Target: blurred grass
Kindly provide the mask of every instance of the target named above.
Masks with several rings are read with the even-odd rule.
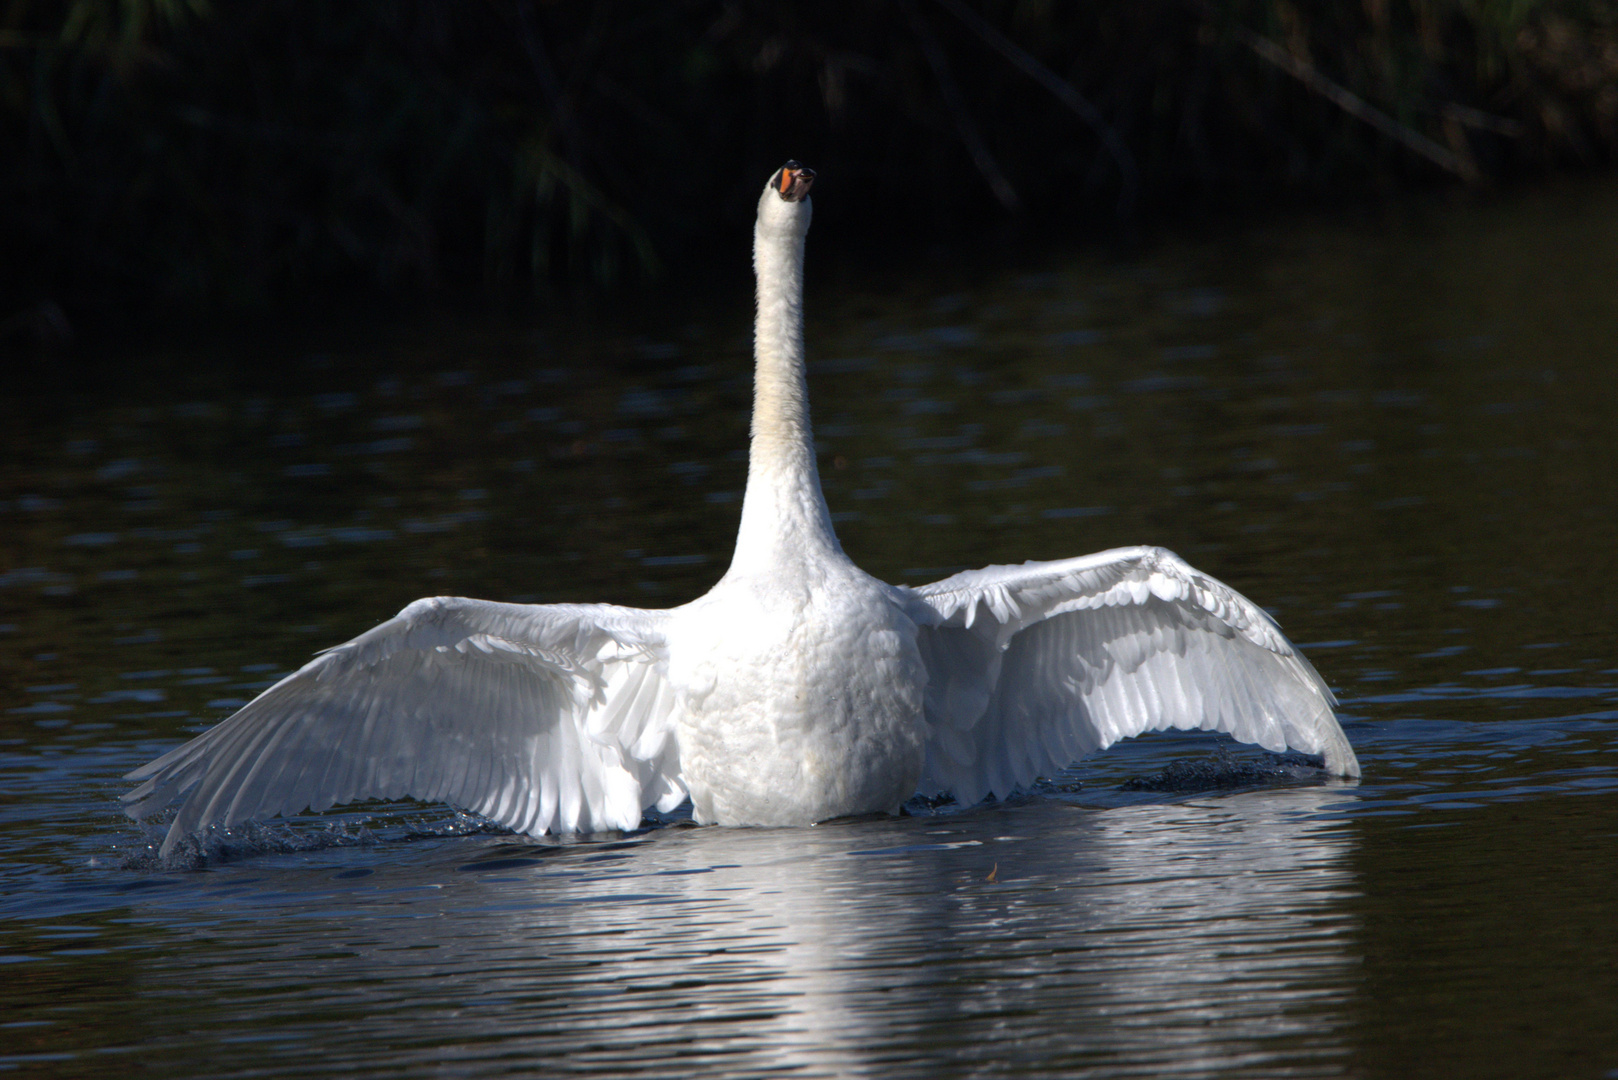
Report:
[[[1618,4],[1601,0],[1156,0],[1128,5],[1022,0],[680,0],[570,4],[520,0],[211,4],[203,0],[12,0],[0,10],[0,343],[63,339],[76,323],[110,313],[263,311],[349,296],[479,295],[499,298],[611,288],[712,259],[710,238],[744,228],[763,176],[792,155],[836,178],[823,190],[819,237],[959,239],[1007,228],[1041,235],[1297,199],[1330,200],[1435,183],[1480,183],[1612,162],[1618,147]]]

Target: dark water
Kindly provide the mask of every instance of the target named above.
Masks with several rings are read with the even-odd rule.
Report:
[[[373,807],[214,840],[208,858],[158,866],[150,833],[119,814],[120,774],[213,722],[302,660],[429,593],[667,605],[695,596],[723,572],[739,509],[749,389],[746,292],[678,315],[500,330],[441,327],[309,351],[244,343],[241,377],[211,375],[207,356],[154,356],[116,391],[0,401],[0,1071],[67,1076],[549,1075],[1618,1076],[1618,301],[1618,188],[1606,183],[1344,227],[1306,224],[1161,251],[1127,265],[1089,261],[865,283],[812,265],[811,387],[829,499],[848,551],[874,573],[915,584],[964,567],[1159,542],[1271,608],[1337,690],[1366,774],[1361,784],[1320,783],[1204,736],[1155,736],[1112,749],[1006,805],[789,830],[716,830],[675,823],[597,842],[539,843],[499,834],[440,807]],[[1208,791],[1148,781],[1170,768],[1237,785]]]

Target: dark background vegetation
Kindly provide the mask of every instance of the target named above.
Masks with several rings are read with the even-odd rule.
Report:
[[[0,7],[0,343],[30,349],[68,341],[88,327],[311,310],[354,301],[516,302],[680,280],[685,268],[745,253],[745,243],[714,243],[744,231],[764,177],[790,155],[821,170],[817,245],[1127,234],[1145,224],[1239,212],[1283,202],[1331,202],[1433,185],[1486,185],[1612,161],[1618,148],[1618,4],[1596,0],[1086,0],[659,0],[651,2],[171,0],[10,0]]]

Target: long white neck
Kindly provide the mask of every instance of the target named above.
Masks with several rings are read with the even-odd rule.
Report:
[[[757,284],[755,340],[755,392],[748,477],[732,573],[768,572],[798,558],[842,557],[820,485],[808,407],[803,338],[802,292],[805,240],[810,214],[808,201],[787,203],[771,188],[765,188],[755,229],[754,261]]]

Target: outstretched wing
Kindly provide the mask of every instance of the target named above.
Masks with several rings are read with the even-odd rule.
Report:
[[[486,816],[517,831],[533,834],[635,828],[651,803],[670,810],[683,798],[663,631],[667,613],[600,605],[514,605],[458,598],[431,598],[413,602],[392,619],[316,657],[215,727],[125,777],[145,782],[123,798],[130,816],[145,817],[181,794],[189,793],[163,842],[164,854],[182,837],[199,829],[367,798],[439,800]]]
[[[926,713],[931,729],[922,788],[974,802],[1060,770],[1086,754],[1126,737],[1168,728],[1217,730],[1273,751],[1289,749],[1322,754],[1329,772],[1358,777],[1358,762],[1333,712],[1334,697],[1309,662],[1286,640],[1272,618],[1241,595],[1160,548],[1134,547],[1068,560],[971,570],[914,590],[939,615],[939,624],[921,629],[920,642],[927,668]]]

